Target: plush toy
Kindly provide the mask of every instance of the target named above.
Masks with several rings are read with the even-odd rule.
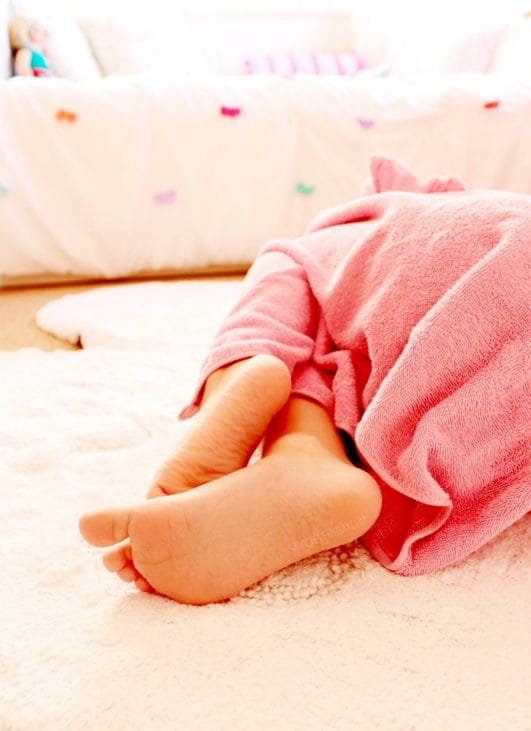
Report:
[[[19,16],[15,16],[12,20],[9,27],[11,47],[15,53],[14,60],[14,66],[15,74],[23,76],[45,77],[53,75],[46,60],[47,42],[48,34],[43,25],[36,19]]]

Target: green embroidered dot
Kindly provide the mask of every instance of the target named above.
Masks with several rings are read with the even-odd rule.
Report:
[[[297,192],[302,193],[300,194],[308,195],[314,192],[315,188],[314,186],[308,185],[303,184],[305,183],[299,182],[296,187]]]
[[[0,181],[0,196],[7,195],[10,191],[9,187]]]

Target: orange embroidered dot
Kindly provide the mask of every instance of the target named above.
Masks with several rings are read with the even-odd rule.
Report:
[[[73,123],[77,120],[78,116],[77,114],[68,110],[62,109],[58,109],[55,115],[56,120],[62,122]]]

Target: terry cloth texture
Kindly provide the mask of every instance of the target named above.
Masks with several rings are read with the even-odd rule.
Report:
[[[386,568],[409,576],[434,571],[464,558],[526,514],[531,507],[530,429],[531,295],[529,250],[531,238],[531,196],[492,191],[467,192],[457,179],[432,179],[423,184],[392,160],[373,158],[369,195],[323,212],[315,218],[302,238],[266,243],[248,275],[241,298],[218,333],[203,366],[197,390],[181,418],[194,414],[205,379],[216,368],[257,353],[270,353],[282,359],[291,369],[294,393],[310,397],[327,408],[337,427],[349,433],[366,468],[377,479],[383,494],[383,508],[375,525],[363,536],[363,543]]]

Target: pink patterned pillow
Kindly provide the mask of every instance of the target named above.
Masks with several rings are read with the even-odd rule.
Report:
[[[355,52],[321,53],[298,53],[290,54],[284,53],[275,53],[248,57],[244,59],[244,73],[251,74],[272,74],[285,75],[306,74],[354,76],[366,66],[360,56]]]

